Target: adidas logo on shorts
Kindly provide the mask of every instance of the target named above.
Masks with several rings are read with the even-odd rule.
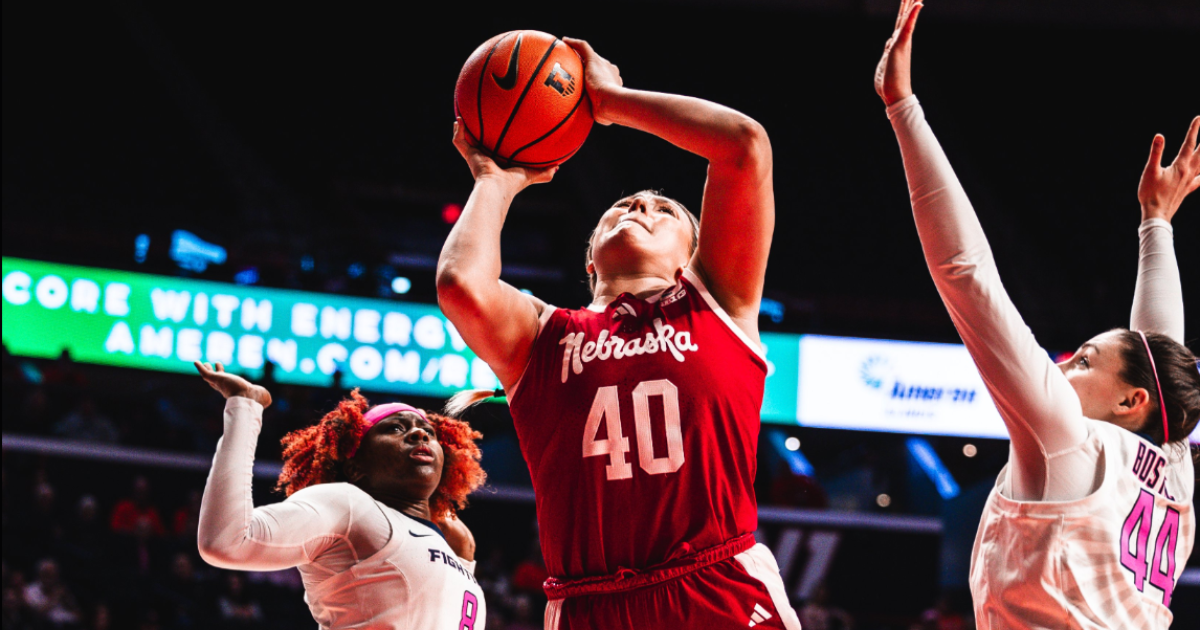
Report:
[[[774,616],[759,604],[755,604],[754,611],[751,615],[751,619],[749,623],[749,627],[753,627],[770,619]]]

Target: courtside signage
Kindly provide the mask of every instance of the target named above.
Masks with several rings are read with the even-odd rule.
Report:
[[[1008,433],[967,350],[962,345],[909,342],[803,335],[799,341],[799,366],[796,418],[802,426],[924,434],[964,436],[1007,439]]]
[[[2,275],[3,344],[15,355],[51,358],[68,349],[76,361],[176,372],[192,372],[192,361],[222,362],[235,372],[258,374],[267,360],[277,364],[276,379],[281,382],[318,386],[330,385],[334,371],[342,373],[344,386],[383,392],[445,397],[465,388],[493,389],[499,384],[487,365],[473,355],[449,321],[434,306],[276,289],[270,289],[50,263],[4,257]]]

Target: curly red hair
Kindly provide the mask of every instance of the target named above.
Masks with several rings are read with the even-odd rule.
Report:
[[[364,435],[369,429],[363,417],[371,404],[356,389],[315,425],[289,433],[282,439],[284,464],[276,489],[289,496],[309,486],[337,481],[344,461],[357,450]],[[427,413],[428,420],[434,427],[445,456],[441,480],[430,500],[431,513],[436,519],[455,513],[467,506],[468,495],[484,484],[487,475],[480,465],[482,453],[475,441],[483,437],[465,422],[435,413]]]

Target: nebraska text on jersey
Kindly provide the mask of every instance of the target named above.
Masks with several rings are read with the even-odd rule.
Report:
[[[585,332],[568,333],[559,342],[564,348],[561,382],[566,383],[570,372],[581,374],[585,364],[595,360],[621,359],[625,357],[659,353],[667,350],[679,363],[685,360],[684,352],[693,352],[699,350],[698,346],[692,343],[690,331],[676,331],[672,325],[664,323],[660,317],[653,320],[655,332],[647,332],[645,336],[627,340],[614,334],[610,336],[608,330],[600,330],[596,341],[585,341]]]

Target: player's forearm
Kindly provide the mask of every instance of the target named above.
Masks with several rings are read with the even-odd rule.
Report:
[[[465,296],[485,299],[489,291],[497,289],[502,267],[501,254],[501,235],[503,224],[515,193],[501,181],[489,178],[480,178],[476,183],[462,214],[449,235],[440,255],[437,272],[437,284],[440,301],[461,299]]]
[[[985,331],[996,327],[1008,318],[1011,305],[996,272],[992,251],[975,212],[950,163],[928,124],[915,97],[908,97],[888,107],[888,115],[892,122],[902,154],[914,219],[928,269],[950,314],[969,348],[975,337],[993,336],[1004,331]],[[1014,308],[1011,316],[1020,320]],[[1009,335],[998,334],[1010,342]]]
[[[1184,341],[1184,309],[1180,273],[1174,250],[1173,233],[1170,223],[1162,219],[1146,219],[1139,229],[1140,242],[1138,272],[1131,318],[1131,329],[1164,334],[1181,343]]]
[[[602,100],[602,111],[597,116],[618,124],[650,133],[664,139],[681,148],[705,158],[711,162],[742,167],[752,167],[764,164],[769,168],[771,156],[769,140],[763,127],[753,119],[733,109],[701,99],[678,95],[620,88],[606,95]]]
[[[471,349],[491,367],[503,384],[510,387],[524,370],[533,338],[537,335],[539,311],[534,300],[501,280],[500,233],[510,204],[518,189],[506,182],[480,177],[460,218],[442,250],[437,275],[437,287],[439,306]]]
[[[1033,458],[1081,443],[1087,434],[1076,393],[1039,345],[1012,302],[999,278],[992,252],[974,210],[914,97],[898,102],[888,109],[902,152],[916,226],[930,273],[963,341],[971,353],[1003,418],[1009,427],[1017,450]]]
[[[263,406],[249,399],[235,396],[227,400],[224,418],[225,432],[218,445],[211,472],[206,484],[200,511],[198,534],[198,548],[203,559],[211,565],[226,569],[261,571],[280,570],[295,567],[308,561],[303,544],[325,530],[312,531],[314,519],[305,517],[304,511],[286,502],[256,509],[253,504],[252,487],[255,448],[261,429]],[[289,539],[289,532],[295,539]]]
[[[212,468],[205,487],[199,517],[198,545],[201,556],[210,564],[225,568],[238,568],[244,557],[244,544],[249,528],[249,519],[253,509],[252,488],[254,453],[261,428],[262,406],[247,398],[234,396],[227,400],[224,416],[225,432],[218,445]]]
[[[991,253],[990,246],[969,199],[925,117],[916,97],[910,97],[888,107],[888,115],[893,125],[901,151],[916,225],[927,262],[936,282],[947,274],[960,273],[948,268],[947,263],[969,256],[978,258]]]

